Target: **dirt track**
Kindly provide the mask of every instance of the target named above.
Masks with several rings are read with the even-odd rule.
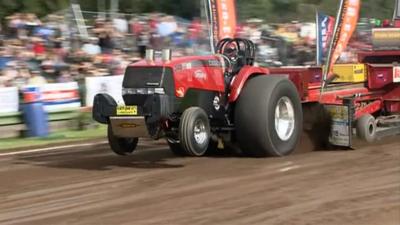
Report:
[[[177,158],[172,156],[164,145],[145,143],[132,157],[122,158],[110,154],[107,145],[12,156],[0,157],[0,224],[102,224],[106,225],[117,224],[222,224],[321,225],[400,225],[400,140],[390,140],[383,144],[360,148],[356,151],[328,151],[304,153],[282,158],[252,159],[233,156],[208,158]]]

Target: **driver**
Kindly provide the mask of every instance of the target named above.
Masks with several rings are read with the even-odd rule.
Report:
[[[236,43],[232,42],[228,44],[224,49],[223,54],[227,56],[231,61],[235,62],[237,60],[238,54],[238,46],[237,48]]]

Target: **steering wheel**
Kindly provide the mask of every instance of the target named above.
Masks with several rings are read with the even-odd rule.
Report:
[[[230,59],[226,55],[222,54],[214,54],[219,57],[221,63],[223,68],[223,72],[225,75],[226,71],[230,72],[233,68],[233,65]]]

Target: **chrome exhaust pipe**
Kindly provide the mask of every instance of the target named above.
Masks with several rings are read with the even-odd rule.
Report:
[[[171,62],[172,57],[172,53],[171,49],[163,49],[162,52],[162,61],[165,63],[169,62],[170,60]]]
[[[145,56],[146,61],[149,62],[150,62],[150,63],[155,61],[155,51],[152,49],[146,49]]]

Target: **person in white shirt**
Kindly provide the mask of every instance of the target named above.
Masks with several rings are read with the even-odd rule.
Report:
[[[30,72],[31,76],[28,81],[28,85],[35,85],[39,86],[45,84],[47,84],[48,83],[46,79],[40,74],[40,71],[37,71],[35,70]]]
[[[97,55],[101,53],[101,49],[99,45],[96,43],[98,42],[97,38],[92,37],[92,38],[88,39],[90,40],[82,46],[82,51],[89,55],[93,56]]]

